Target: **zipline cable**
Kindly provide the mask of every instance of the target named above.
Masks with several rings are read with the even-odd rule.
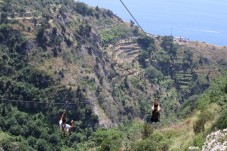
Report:
[[[33,101],[20,100],[16,100],[4,99],[0,99],[0,102],[5,103],[27,103],[42,104],[48,104],[53,105],[51,104],[56,105],[64,105],[64,109],[65,108],[69,105],[77,105],[81,103],[83,104],[87,104],[91,102],[82,102],[74,103],[70,103],[67,101],[66,100],[67,103],[63,102],[65,103],[61,102],[63,103],[59,102],[59,103],[43,102]]]
[[[133,19],[141,29],[146,35],[148,34],[143,30],[142,26],[138,23],[138,22],[131,12],[128,8],[124,3],[122,0],[120,0],[120,1],[125,8],[131,16]]]

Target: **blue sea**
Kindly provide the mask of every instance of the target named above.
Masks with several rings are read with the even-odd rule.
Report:
[[[221,46],[227,46],[227,0],[122,0],[134,16],[145,31],[152,34],[157,35],[167,35],[180,36],[190,40],[204,42],[213,44]],[[101,8],[106,8],[112,10],[114,14],[115,14],[122,18],[124,21],[129,22],[132,18],[121,3],[120,0],[78,0],[92,6],[98,6]]]

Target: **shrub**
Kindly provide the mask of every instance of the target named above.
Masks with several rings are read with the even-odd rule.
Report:
[[[43,26],[39,28],[37,33],[36,37],[38,44],[44,48],[45,48],[45,46],[48,40],[45,34],[45,27]]]
[[[137,43],[145,50],[147,50],[150,46],[150,50],[149,48],[150,52],[154,50],[153,46],[154,48],[154,39],[147,36],[145,37],[139,38],[137,39]]]
[[[86,15],[91,15],[92,17],[94,10],[93,9],[88,7],[88,5],[82,2],[77,2],[74,8],[74,10],[78,12],[80,14],[85,16]]]
[[[226,109],[222,111],[220,116],[217,121],[214,125],[214,127],[219,128],[217,129],[222,129],[227,128],[227,117],[226,119],[227,115],[227,109]]]
[[[148,68],[146,68],[145,73],[146,78],[151,82],[154,83],[163,78],[163,74],[158,70],[155,68],[151,66]]]
[[[154,130],[151,126],[150,124],[146,123],[145,122],[144,127],[142,134],[143,139],[145,139],[151,135],[154,131]]]
[[[29,136],[27,140],[28,141],[28,145],[34,147],[36,143],[36,138],[32,136]]]
[[[173,36],[164,36],[162,40],[161,45],[164,49],[165,50],[167,51],[172,49],[173,47]]]
[[[17,136],[20,134],[20,127],[17,125],[12,125],[9,130],[10,133]]]
[[[18,124],[15,118],[13,118],[15,117],[11,118],[5,121],[6,130],[7,129],[11,128],[10,127]]]
[[[135,151],[165,151],[169,150],[169,139],[167,139],[162,135],[160,133],[156,133],[154,134],[153,134],[149,137],[146,139],[142,141],[137,142],[139,143],[134,144]]]
[[[205,111],[201,112],[201,114],[199,115],[199,119],[197,120],[193,126],[193,129],[196,134],[200,133],[205,131],[205,127],[204,126],[207,121],[212,119],[214,117],[211,112],[207,111]]]
[[[41,139],[39,139],[36,144],[36,147],[38,151],[43,151],[48,150],[48,145],[47,147],[46,141],[45,141]]]
[[[140,55],[138,56],[138,60],[140,64],[144,67],[146,67],[146,59],[148,59],[150,57],[148,52],[146,51],[142,51]]]
[[[101,146],[101,151],[116,150],[118,150],[120,147],[122,140],[123,133],[120,131],[115,129],[103,130],[105,129],[100,129],[96,131],[93,138],[95,142],[96,142],[98,146]]]
[[[22,54],[25,54],[27,45],[27,41],[25,37],[22,35],[20,31],[12,29],[10,26],[3,24],[1,25],[0,26],[0,44],[3,45],[7,46],[11,52],[15,52],[15,51]]]
[[[126,37],[129,32],[129,30],[123,25],[119,24],[115,26],[114,26],[111,28],[106,28],[102,29],[100,33],[101,39],[101,40],[104,44],[108,44],[114,42],[119,38],[121,38]]]
[[[60,140],[59,136],[55,134],[51,134],[49,137],[49,142],[53,144],[58,144]]]
[[[77,32],[80,36],[82,36],[86,38],[86,37],[89,38],[90,36],[91,28],[92,30],[91,26],[86,23],[82,24],[80,24],[78,29]]]
[[[204,143],[205,139],[204,135],[202,134],[198,135],[195,136],[197,137],[195,137],[193,142],[194,146],[197,146],[201,148]]]
[[[2,140],[1,145],[4,150],[5,151],[12,151],[14,149],[14,145],[12,143],[12,139],[3,139],[3,142]]]

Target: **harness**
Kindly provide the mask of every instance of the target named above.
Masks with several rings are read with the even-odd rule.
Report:
[[[65,124],[61,123],[62,133],[64,133],[65,136],[65,130],[64,130],[66,126],[66,122]],[[64,106],[64,110],[67,111],[67,108],[68,102],[67,100]]]
[[[66,136],[66,131],[64,130],[66,126],[66,124],[61,124],[62,131],[60,132],[62,133],[61,136],[64,137]]]
[[[60,136],[66,137],[66,135],[67,129],[65,132],[66,125],[67,125],[65,121],[64,125],[62,122],[61,125],[61,130],[62,134],[61,132],[62,135]],[[65,112],[67,112],[68,105],[68,101],[67,100],[64,106]],[[65,116],[65,118],[66,118],[66,117]],[[70,131],[69,130],[69,132],[70,132]]]
[[[61,124],[62,130],[62,132],[66,132],[64,130],[66,126],[66,124]]]

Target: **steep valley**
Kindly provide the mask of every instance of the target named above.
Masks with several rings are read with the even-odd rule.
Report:
[[[135,144],[138,151],[140,146],[146,146],[145,140],[150,136],[140,132],[145,129],[151,130],[153,135],[161,140],[165,137],[172,137],[179,142],[183,137],[186,132],[192,138],[182,145],[174,142],[171,147],[165,149],[166,139],[162,150],[177,150],[180,146],[187,147],[195,138],[202,139],[202,134],[198,136],[193,133],[193,125],[199,117],[201,110],[197,106],[199,100],[215,80],[226,76],[227,64],[227,48],[194,41],[187,41],[169,36],[157,36],[144,34],[136,25],[124,22],[111,11],[97,7],[93,8],[83,3],[70,0],[42,0],[32,3],[28,0],[9,0],[0,2],[1,11],[0,18],[0,80],[1,120],[0,129],[0,146],[5,150],[14,148],[24,150],[51,150],[51,145],[56,144],[56,150],[120,150],[127,150],[127,145],[132,149]],[[66,108],[68,117],[74,119],[76,127],[74,132],[69,137],[69,141],[60,139],[58,129],[58,118]],[[156,129],[147,127],[145,123],[149,121],[151,106],[155,97],[159,99],[162,108],[161,121]],[[211,104],[212,109],[216,111],[227,104],[224,96],[218,104]],[[141,141],[136,144],[132,143],[135,138],[130,133],[137,135]],[[116,145],[109,148],[105,145],[112,141],[116,144],[121,144],[120,147]],[[216,117],[209,119],[207,123],[214,123],[219,117],[219,112]],[[207,132],[211,129],[212,125],[206,127]],[[104,139],[109,134],[110,138]],[[7,140],[1,139],[6,136]],[[175,132],[177,128],[180,132]],[[68,101],[69,105],[64,102]],[[24,123],[23,127],[19,126]],[[122,140],[117,138],[127,139]]]

